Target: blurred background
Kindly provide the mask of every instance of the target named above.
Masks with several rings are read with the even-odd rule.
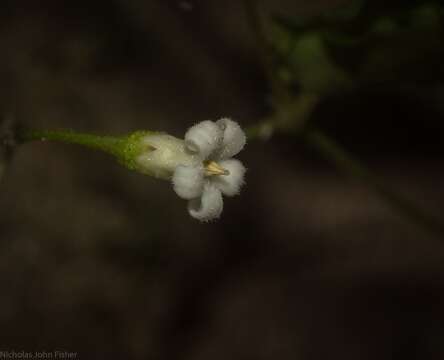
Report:
[[[239,197],[227,199],[221,220],[203,225],[192,219],[168,183],[127,171],[107,155],[60,143],[31,143],[17,148],[0,186],[0,351],[75,351],[78,359],[442,359],[444,355],[444,237],[433,237],[414,225],[361,182],[343,174],[295,136],[279,133],[267,140],[252,139],[239,157],[248,168],[247,184]],[[0,8],[0,114],[30,128],[68,129],[103,134],[125,134],[138,129],[162,130],[181,138],[188,127],[201,120],[230,116],[247,128],[272,113],[269,84],[262,68],[258,46],[241,1],[191,0],[80,0],[2,1]],[[413,26],[405,13],[422,1],[373,2],[362,14],[332,27],[326,22],[289,26],[290,21],[330,13],[345,1],[260,0],[265,14],[272,14],[282,26],[275,47],[285,52],[298,33],[320,29],[336,39],[328,49],[337,66],[353,73],[353,87],[324,59],[297,63],[282,55],[280,76],[295,94],[306,89],[323,94],[310,119],[381,176],[394,189],[443,220],[444,88],[441,23],[434,7]],[[316,80],[312,88],[297,77],[311,70],[318,75],[320,66],[340,84],[332,90]],[[359,38],[373,24],[383,34],[390,32],[389,39],[351,44],[343,33]],[[407,28],[391,38],[393,25]]]

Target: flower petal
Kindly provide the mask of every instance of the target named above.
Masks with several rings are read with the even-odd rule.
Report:
[[[228,118],[222,118],[216,122],[223,132],[222,148],[219,154],[219,159],[227,159],[232,157],[238,153],[242,150],[246,143],[246,136],[244,132],[238,123]]]
[[[172,179],[173,184],[173,188],[177,195],[182,198],[188,200],[200,197],[202,195],[204,182],[204,171],[203,167],[199,166],[190,166],[178,165],[175,170]]]
[[[229,171],[229,175],[225,175],[213,176],[210,181],[226,196],[233,196],[239,194],[241,186],[244,184],[244,177],[246,169],[240,161],[235,159],[231,159],[227,160],[219,161],[219,165],[223,168]]]
[[[222,141],[223,132],[221,128],[212,121],[207,120],[197,124],[193,126],[186,132],[185,137],[185,143],[188,150],[194,153],[199,154],[205,160],[215,149],[219,147]]]
[[[190,200],[188,204],[188,210],[191,216],[201,221],[209,221],[220,217],[223,209],[223,201],[221,191],[211,184],[212,183],[207,182],[204,186],[202,197],[199,199]]]

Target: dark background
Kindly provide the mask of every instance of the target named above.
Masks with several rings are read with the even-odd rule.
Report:
[[[0,187],[0,351],[73,351],[82,359],[441,359],[444,355],[444,241],[427,235],[386,204],[364,184],[343,175],[314,152],[289,135],[279,135],[266,142],[252,140],[239,157],[248,168],[247,184],[239,197],[227,199],[221,220],[201,225],[187,214],[185,202],[177,197],[168,183],[127,171],[108,156],[78,147],[54,143],[34,143],[18,148]],[[11,116],[31,128],[65,128],[108,134],[124,134],[138,129],[161,130],[181,137],[188,127],[201,120],[230,116],[246,127],[258,121],[269,109],[269,90],[240,1],[83,0],[71,1],[2,1],[0,8],[0,110],[5,117]],[[442,218],[444,196],[442,159],[443,119],[439,114],[444,88],[438,86],[426,101],[375,93],[333,97],[321,102],[314,116],[320,125],[380,174],[395,189]],[[315,12],[333,5],[333,1],[280,1],[262,1],[265,10],[288,15]]]

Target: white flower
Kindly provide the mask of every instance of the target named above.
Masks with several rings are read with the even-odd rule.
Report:
[[[180,198],[189,200],[188,209],[191,216],[202,221],[209,221],[219,217],[223,208],[222,194],[228,196],[233,196],[238,194],[244,181],[245,168],[240,161],[231,158],[240,152],[246,143],[246,137],[239,124],[227,118],[223,118],[215,122],[207,120],[193,126],[185,133],[185,149],[192,157],[194,161],[186,161],[176,166],[172,178],[174,190]]]
[[[238,194],[243,183],[245,169],[241,162],[231,158],[241,151],[246,142],[245,134],[237,123],[227,118],[223,118],[215,122],[206,120],[193,126],[186,132],[184,139],[180,139],[164,133],[143,131],[134,133],[129,137],[120,161],[129,168],[157,178],[172,180],[174,190],[180,197],[189,201],[188,210],[191,216],[202,221],[208,221],[219,217],[223,208],[223,202],[222,195],[231,196]]]

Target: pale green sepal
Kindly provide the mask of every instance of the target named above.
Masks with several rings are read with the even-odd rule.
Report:
[[[129,139],[130,147],[128,151],[127,166],[132,169],[157,178],[167,179],[171,179],[176,167],[180,165],[191,166],[198,164],[201,160],[196,154],[190,153],[187,149],[183,140],[164,133],[146,133],[144,134],[139,134],[133,139]]]
[[[132,133],[122,138],[121,144],[119,150],[116,155],[120,163],[125,166],[131,170],[139,171],[136,159],[142,152],[151,151],[148,147],[144,146],[141,140],[143,137],[159,133],[148,131],[141,130]]]

